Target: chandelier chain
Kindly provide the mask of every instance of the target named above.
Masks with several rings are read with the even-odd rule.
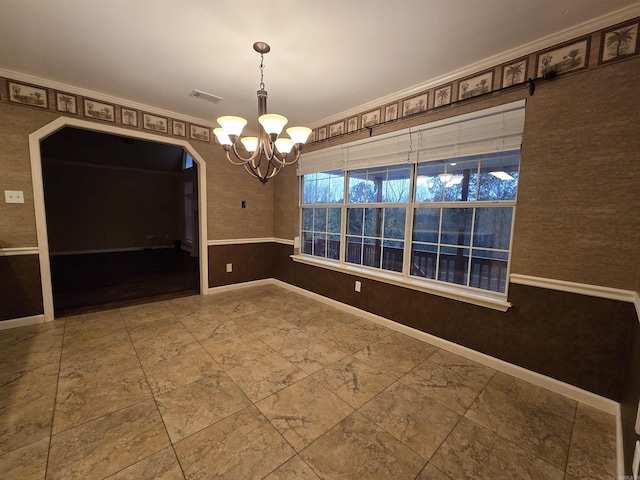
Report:
[[[264,78],[264,65],[263,61],[264,57],[264,54],[261,53],[260,73],[260,86],[259,84],[260,90],[264,90],[265,89]]]

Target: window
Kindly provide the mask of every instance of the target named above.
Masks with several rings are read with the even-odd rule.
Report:
[[[511,243],[519,173],[520,149],[524,120],[524,101],[425,125],[308,154],[302,158],[298,174],[302,177],[301,212],[301,254],[330,260],[324,265],[344,271],[357,268],[359,273],[393,283],[427,289],[447,285],[446,292],[461,291],[457,298],[482,295],[504,305],[506,301]],[[327,172],[317,171],[330,166]]]
[[[303,176],[302,201],[303,205],[302,212],[302,253],[336,260],[340,259],[342,210],[339,205],[343,203],[344,191],[344,175],[342,171],[309,174]]]
[[[183,168],[184,170],[192,168],[194,164],[192,156],[188,153],[184,152],[183,164]]]
[[[417,164],[416,183],[412,236],[411,275],[502,293],[506,291],[507,273],[513,214],[515,207],[519,162],[519,151],[512,151]]]
[[[403,264],[406,216],[410,190],[410,169],[407,165],[406,166],[381,167],[357,170],[349,173],[348,207],[347,212],[347,243],[346,262],[394,271],[401,272]]]

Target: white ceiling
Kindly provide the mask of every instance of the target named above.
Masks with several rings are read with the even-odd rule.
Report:
[[[256,115],[260,56],[251,47],[256,40],[270,43],[272,51],[265,56],[264,80],[269,94],[269,112],[287,115],[292,125],[316,126],[379,100],[399,98],[430,83],[446,80],[469,65],[510,60],[507,51],[528,52],[537,40],[562,32],[545,41],[555,43],[601,23],[640,12],[638,0],[321,0],[0,0],[0,75],[20,74],[22,81],[33,76],[48,80],[51,86],[83,94],[101,92],[131,106],[151,106],[184,117],[212,123],[220,115],[240,115],[252,120]],[[187,97],[194,88],[225,98],[219,105]]]

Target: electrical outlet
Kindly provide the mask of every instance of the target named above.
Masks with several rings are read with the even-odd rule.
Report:
[[[360,291],[361,293],[361,282],[359,281],[355,281],[355,291],[359,293]]]
[[[635,447],[635,451],[633,459],[632,467],[633,477],[634,480],[638,480],[639,478],[640,460],[640,440],[636,442]]]
[[[5,199],[6,203],[24,203],[24,195],[23,191],[13,191],[5,190]]]
[[[226,266],[226,271],[227,273],[231,273],[233,271],[232,268],[232,263],[227,263]]]

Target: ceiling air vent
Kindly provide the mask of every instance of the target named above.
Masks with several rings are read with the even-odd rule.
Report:
[[[217,96],[204,92],[195,89],[188,95],[191,97],[202,99],[213,103],[218,103],[223,100],[223,98],[218,96]]]

